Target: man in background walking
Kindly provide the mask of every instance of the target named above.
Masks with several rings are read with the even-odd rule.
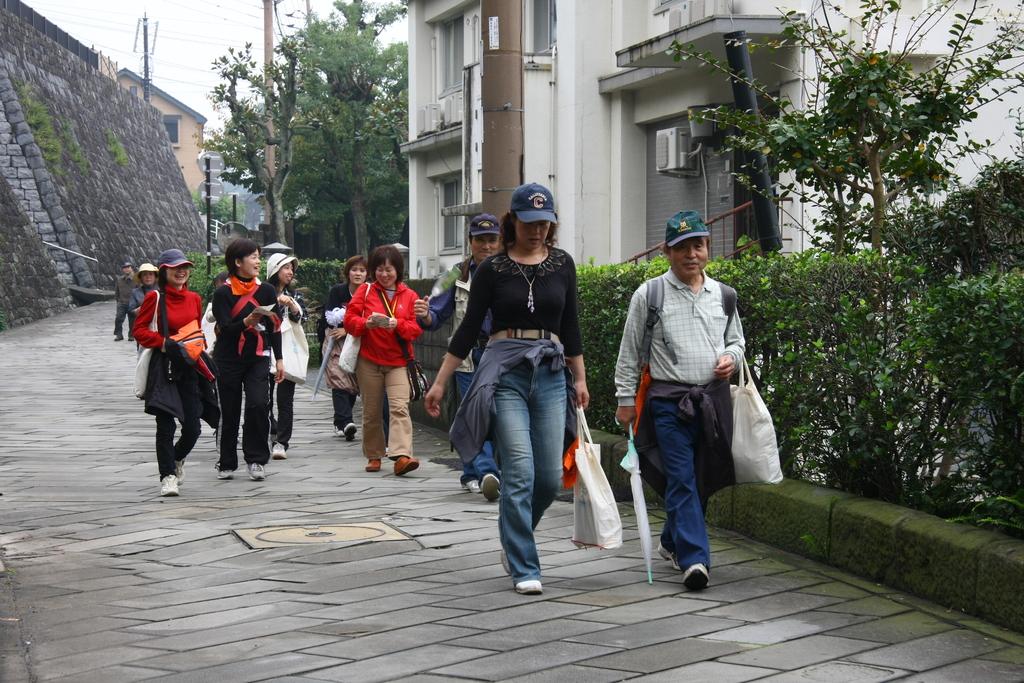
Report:
[[[132,289],[136,286],[133,278],[134,272],[131,261],[123,261],[121,268],[121,275],[115,280],[115,289],[116,313],[114,331],[114,341],[120,341],[124,339],[122,331],[124,322],[127,316]],[[128,339],[133,340],[130,325],[128,331]]]

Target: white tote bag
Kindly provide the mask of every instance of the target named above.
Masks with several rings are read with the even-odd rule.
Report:
[[[362,338],[349,334],[345,336],[343,346],[340,354],[338,363],[342,370],[349,373],[354,374],[356,369]]]
[[[292,321],[286,313],[280,327],[282,338],[282,358],[284,362],[284,371],[286,379],[297,384],[305,384],[308,366],[309,356],[308,344],[305,333],[301,325]]]
[[[580,547],[616,548],[622,545],[622,526],[617,504],[601,463],[600,446],[594,443],[582,409],[577,408],[579,446],[575,454],[575,462],[578,474],[574,488],[574,520],[573,543]]]
[[[783,478],[774,427],[771,416],[750,375],[749,367],[745,359],[740,367],[739,386],[732,386],[733,420],[732,454],[736,483],[779,483]]]
[[[135,373],[134,387],[136,397],[140,399],[145,399],[146,390],[148,381],[148,374],[152,356],[154,349],[148,347],[144,347],[138,357]],[[149,327],[149,331],[158,332],[159,303],[161,294],[159,289],[156,290],[156,304],[152,318]]]

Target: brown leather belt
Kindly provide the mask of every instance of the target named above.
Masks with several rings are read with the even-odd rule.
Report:
[[[491,335],[490,340],[492,341],[500,339],[513,339],[534,340],[549,339],[557,343],[561,343],[558,335],[547,330],[537,329],[510,329],[498,330]]]

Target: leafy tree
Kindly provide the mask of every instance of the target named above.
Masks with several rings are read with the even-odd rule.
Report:
[[[302,130],[302,139],[296,146],[297,179],[286,197],[288,206],[303,213],[302,221],[310,226],[331,226],[340,249],[342,229],[349,233],[347,253],[366,253],[373,244],[397,240],[407,215],[407,162],[398,145],[406,136],[407,49],[405,44],[381,45],[379,35],[407,12],[404,4],[353,0],[336,2],[337,11],[328,18],[311,22],[301,34],[304,46],[301,68],[304,94],[300,102],[307,125]]]
[[[230,197],[225,196],[211,201],[211,218],[219,221],[225,223],[231,222],[233,217],[232,204]],[[193,190],[191,194],[194,206],[201,215],[206,215],[206,201],[197,190]]]
[[[297,121],[297,80],[301,43],[291,38],[285,38],[275,48],[275,60],[267,65],[258,65],[252,56],[251,44],[241,50],[229,49],[228,54],[214,61],[214,69],[222,81],[215,88],[211,98],[215,105],[226,108],[229,116],[222,131],[212,136],[206,147],[222,152],[227,168],[222,175],[227,180],[239,184],[264,197],[268,211],[268,241],[279,241],[284,234],[285,222],[283,195],[291,173]],[[268,145],[274,148],[274,168],[267,168],[265,150]]]
[[[832,227],[832,247],[837,254],[845,251],[849,244],[869,236],[873,248],[882,248],[887,211],[896,198],[920,196],[946,188],[953,159],[981,149],[983,144],[962,138],[962,125],[975,119],[979,108],[1024,85],[1024,75],[1016,67],[1024,45],[1024,33],[1019,22],[1003,16],[990,43],[975,45],[975,32],[982,23],[979,0],[967,3],[968,11],[956,13],[957,0],[942,0],[916,17],[904,17],[900,0],[862,0],[858,16],[846,16],[836,4],[822,1],[809,14],[785,13],[781,39],[767,43],[771,49],[796,48],[811,58],[816,78],[803,106],[779,97],[757,82],[750,83],[778,116],[761,118],[723,106],[703,114],[736,131],[729,143],[733,148],[769,152],[779,172],[791,174],[792,180],[783,186],[784,193],[801,194],[823,207]],[[919,49],[928,34],[950,19],[948,54],[925,59]],[[695,58],[727,75],[729,67],[713,55],[675,42],[676,59]],[[896,45],[897,21],[907,26],[903,45]],[[851,33],[837,28],[849,24]]]

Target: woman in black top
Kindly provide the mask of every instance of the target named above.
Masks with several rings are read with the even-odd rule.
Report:
[[[230,242],[225,251],[225,262],[230,276],[228,282],[214,291],[213,310],[218,330],[214,355],[219,371],[217,381],[221,404],[220,457],[216,467],[219,479],[231,479],[237,466],[237,445],[243,390],[245,395],[245,419],[242,442],[243,453],[250,478],[256,481],[265,479],[265,468],[270,458],[270,353],[272,349],[276,359],[275,380],[279,384],[284,378],[279,317],[274,313],[279,299],[275,287],[258,279],[261,248],[251,240],[240,238]]]
[[[474,346],[488,309],[493,314],[492,334],[452,429],[453,442],[463,458],[476,456],[480,445],[455,433],[467,425],[489,424],[502,470],[499,525],[504,561],[518,593],[541,594],[540,567],[533,531],[561,486],[563,444],[568,396],[567,382],[573,382],[577,404],[585,409],[589,402],[578,317],[575,264],[570,254],[554,246],[557,225],[552,194],[542,186],[529,183],[514,190],[510,210],[501,221],[505,251],[486,260],[477,268],[465,318],[454,334],[439,373],[425,399],[427,412],[438,417],[447,380]],[[477,427],[477,442],[484,436]],[[572,371],[567,379],[565,367]]]

